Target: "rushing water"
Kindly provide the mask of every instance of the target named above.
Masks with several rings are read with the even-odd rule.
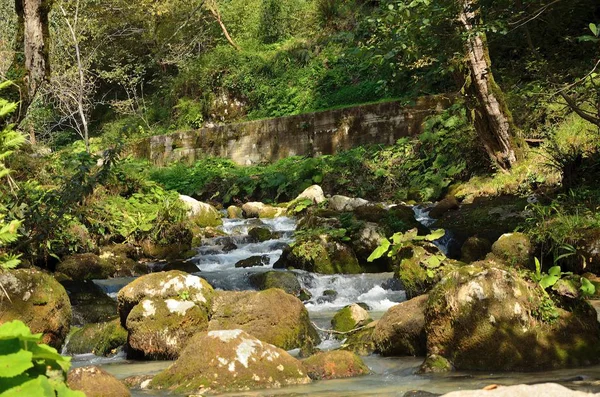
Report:
[[[477,389],[493,383],[500,384],[534,383],[547,381],[560,382],[571,388],[596,392],[600,391],[600,381],[596,381],[600,372],[600,367],[533,373],[455,373],[432,375],[416,375],[415,372],[423,360],[419,357],[387,358],[373,355],[363,359],[373,373],[366,376],[347,379],[314,382],[310,385],[227,394],[229,396],[318,396],[322,397],[343,396],[401,396],[408,390],[425,390],[430,392],[441,393],[462,389]],[[273,263],[280,257],[284,245],[292,242],[295,223],[291,218],[282,217],[270,220],[225,220],[222,229],[229,235],[206,240],[202,246],[197,248],[198,253],[192,260],[198,267],[198,275],[204,278],[216,288],[224,290],[244,290],[253,289],[248,280],[249,273],[271,271]],[[391,273],[351,275],[322,275],[294,270],[303,288],[311,292],[312,298],[305,305],[313,322],[320,328],[329,328],[331,319],[337,310],[350,303],[363,302],[369,306],[371,316],[376,319],[381,317],[388,308],[406,299],[404,292]],[[165,361],[153,362],[129,361],[122,353],[114,357],[104,359],[91,354],[75,356],[73,366],[99,365],[120,379],[135,375],[156,374],[171,364]],[[247,236],[248,230],[256,226],[267,227],[277,234],[276,239],[260,243],[251,243]],[[120,288],[130,282],[131,278],[95,281],[109,295],[115,297]],[[268,255],[268,264],[251,268],[235,268],[235,262],[256,255]],[[323,342],[319,347],[325,350],[339,347],[340,341],[323,336]],[[431,224],[426,208],[416,207],[415,212],[419,220],[426,225]],[[163,396],[169,394],[163,391],[134,391],[133,396]],[[442,250],[451,239],[449,235],[436,242]],[[325,290],[334,290],[337,294],[333,298],[324,296]],[[228,252],[224,252],[224,247],[229,247]]]

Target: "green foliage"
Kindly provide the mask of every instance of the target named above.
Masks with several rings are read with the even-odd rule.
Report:
[[[30,330],[23,322],[17,320],[0,325],[0,396],[5,397],[27,396],[46,397],[85,397],[84,393],[71,390],[65,384],[66,375],[70,366],[70,358],[61,356],[54,348],[40,343],[42,339],[42,334],[32,334]]]
[[[391,258],[395,257],[406,245],[415,241],[434,241],[444,236],[445,232],[443,229],[438,229],[427,235],[423,236],[419,236],[416,228],[404,233],[396,233],[391,237],[391,241],[386,238],[383,238],[379,245],[371,254],[367,259],[370,262],[380,258],[386,254]],[[440,266],[445,256],[440,257],[433,255],[428,260],[427,266],[430,268],[436,268]]]
[[[276,0],[264,0],[261,9],[261,15],[259,29],[259,36],[264,44],[271,44],[280,41],[284,36],[286,31],[286,27],[283,22],[282,17],[282,7],[280,1]]]

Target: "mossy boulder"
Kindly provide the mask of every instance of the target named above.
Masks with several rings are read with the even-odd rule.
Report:
[[[42,342],[55,348],[60,349],[70,329],[72,313],[69,299],[64,287],[50,275],[34,269],[20,269],[0,272],[0,284],[4,288],[0,295],[0,324],[14,320],[21,320],[29,327],[33,333],[43,333]]]
[[[137,248],[131,245],[127,244],[113,244],[100,247],[100,256],[107,256],[105,255],[120,257],[125,257],[134,260],[138,260],[140,252]]]
[[[459,262],[448,258],[433,244],[425,241],[417,241],[410,243],[406,243],[394,259],[395,275],[403,284],[406,294],[409,299],[426,293],[438,282],[445,273],[454,268],[463,264]]]
[[[294,199],[294,201],[305,200],[305,199],[310,200],[315,204],[319,204],[325,201],[326,199],[324,195],[323,189],[318,185],[312,185],[307,188]]]
[[[208,326],[209,310],[203,301],[197,305],[194,301],[175,298],[164,299],[155,297],[143,300],[132,309],[127,318],[126,326],[128,333],[127,343],[128,347],[127,352],[129,358],[169,360],[177,358],[188,341],[194,334],[206,330]]]
[[[227,214],[229,219],[239,219],[243,218],[243,210],[239,207],[232,205],[227,208]]]
[[[212,287],[202,278],[179,271],[170,271],[145,275],[133,281],[120,290],[117,297],[117,307],[122,326],[126,326],[127,317],[132,309],[144,299],[161,298],[165,300],[169,298],[173,298],[177,299],[184,298],[193,302],[201,307],[205,307],[207,310],[211,307],[214,291]]]
[[[174,270],[183,272],[188,273],[196,273],[200,271],[198,267],[195,263],[188,260],[172,260],[167,262],[167,264],[160,270],[165,272]]]
[[[556,307],[539,285],[523,278],[513,269],[503,267],[491,261],[461,267],[447,274],[430,292],[425,313],[425,330],[427,334],[427,355],[437,355],[444,358],[458,370],[523,371],[553,369],[593,364],[600,361],[600,329],[595,310],[585,301],[571,301],[570,307]]]
[[[426,352],[425,316],[424,314],[428,295],[422,295],[401,303],[390,308],[377,323],[372,337],[378,352],[385,356],[424,356]]]
[[[340,195],[334,195],[329,199],[328,204],[328,208],[340,212],[351,212],[357,208],[364,205],[369,204],[369,201],[365,200],[361,198],[352,198]]]
[[[533,247],[528,236],[522,233],[508,233],[502,235],[492,246],[492,253],[497,257],[503,260],[508,264],[512,266],[523,267],[527,267],[531,265],[533,261]]]
[[[334,316],[331,321],[331,323],[333,330],[341,332],[347,332],[364,325],[373,320],[366,310],[358,304],[354,303],[339,310]]]
[[[335,241],[325,234],[317,237],[296,241],[292,247],[286,247],[283,251],[282,255],[278,261],[274,264],[273,268],[289,268],[300,269],[315,273],[326,274],[357,274],[363,271],[353,250],[348,245]]]
[[[253,242],[263,242],[269,240],[273,238],[273,234],[272,233],[268,228],[262,227],[254,227],[248,231],[248,235],[252,241]]]
[[[351,351],[362,356],[367,356],[375,352],[376,348],[373,338],[373,333],[377,324],[378,324],[379,320],[375,320],[367,324],[363,327],[347,335],[346,340],[342,343],[341,349]]]
[[[422,364],[417,372],[421,374],[434,373],[443,373],[448,372],[453,370],[454,368],[450,362],[445,357],[435,354],[429,354],[426,358]]]
[[[469,263],[484,259],[487,254],[491,252],[492,246],[491,242],[484,238],[474,236],[468,238],[463,244],[461,248],[461,261],[465,263]]]
[[[198,201],[191,197],[183,195],[180,195],[180,200],[183,201],[187,208],[189,217],[192,222],[201,227],[218,226],[222,224],[221,213],[212,205]]]
[[[261,266],[265,266],[269,264],[270,262],[270,257],[267,255],[256,255],[258,256],[254,256],[244,259],[243,259],[235,263],[235,267],[238,268],[247,268]]]
[[[63,258],[56,268],[56,273],[61,273],[69,279],[76,281],[90,280],[95,279],[103,279],[111,277],[116,271],[115,266],[107,260],[91,253],[87,253],[83,254],[76,254]]]
[[[324,380],[359,376],[369,374],[370,370],[359,356],[352,352],[343,350],[333,350],[335,351],[321,352],[316,354],[302,361],[302,363],[309,377],[314,380]]]
[[[87,366],[73,369],[68,373],[67,380],[67,384],[71,389],[84,392],[87,397],[131,397],[129,389],[112,375],[100,368],[95,366]]]
[[[61,283],[66,290],[72,307],[72,324],[78,326],[82,326],[89,323],[99,323],[106,322],[118,317],[117,310],[117,302],[111,298],[97,285],[91,281],[83,281],[79,282],[66,280]]]
[[[354,251],[360,263],[368,264],[367,260],[371,254],[379,245],[382,240],[386,235],[385,230],[376,223],[368,222],[364,222],[351,236],[350,245]],[[380,271],[389,271],[390,262],[387,257],[381,257],[370,265],[379,268]]]
[[[260,290],[266,290],[272,288],[278,288],[283,290],[287,293],[295,296],[299,296],[301,292],[301,286],[296,276],[293,272],[285,271],[269,271],[267,272],[250,274],[249,279],[251,285]]]
[[[200,394],[266,388],[274,388],[288,385],[305,384],[311,382],[300,362],[281,349],[259,340],[245,332],[239,330],[218,330],[200,333],[194,336],[175,363],[152,379],[151,387],[155,389],[169,389],[181,394]]]
[[[198,230],[202,230],[206,235],[210,230],[217,229],[210,227],[202,229],[187,220],[169,225],[161,234],[158,239],[147,239],[141,242],[140,244],[143,255],[148,258],[159,259],[186,259],[190,253],[192,242],[197,234]]]
[[[399,205],[395,205],[388,210],[387,216],[383,218],[380,224],[386,230],[386,234],[392,234],[398,232],[405,232],[412,229],[417,229],[419,235],[425,235],[429,233],[429,229],[416,220],[414,209],[408,205]]]
[[[114,353],[116,349],[126,344],[127,340],[127,332],[120,324],[119,319],[108,322],[92,324],[88,324],[72,333],[67,346],[67,353],[72,354],[76,354],[93,353],[99,356],[107,356]]]
[[[311,323],[306,309],[300,300],[294,296],[286,293],[280,289],[275,288],[258,292],[251,291],[233,292],[226,291],[219,292],[214,302],[212,316],[208,326],[208,330],[240,329],[252,335],[265,342],[287,350],[319,344],[320,340],[318,335]]]
[[[242,210],[245,218],[273,218],[286,215],[286,208],[275,207],[259,202],[249,202],[242,205]]]

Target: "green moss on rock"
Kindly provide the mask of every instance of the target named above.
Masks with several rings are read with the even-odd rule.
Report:
[[[214,302],[212,314],[208,329],[213,330],[241,329],[263,341],[269,343],[286,350],[318,344],[320,339],[309,318],[307,310],[299,299],[276,288],[258,292],[249,291],[235,292],[219,292]]]
[[[263,242],[269,240],[273,238],[272,233],[268,228],[262,227],[255,227],[251,229],[250,229],[248,233],[248,235],[252,240],[254,242]]]
[[[333,329],[340,332],[347,332],[366,324],[372,320],[368,312],[358,304],[351,304],[339,310],[334,316],[331,321]]]
[[[366,356],[375,352],[376,348],[373,338],[373,333],[377,324],[380,320],[376,320],[367,324],[366,326],[347,335],[346,339],[342,345],[341,349],[350,351],[362,356]]]
[[[151,386],[155,389],[169,389],[182,394],[198,394],[246,390],[261,388],[274,388],[289,385],[310,383],[300,362],[281,349],[257,339],[241,330],[217,330],[197,334],[192,338],[175,363],[152,379]]]
[[[533,248],[529,237],[522,233],[508,233],[502,235],[492,246],[492,253],[497,257],[503,260],[509,265],[514,266],[527,267],[532,264],[533,258]]]
[[[249,278],[251,285],[260,290],[266,290],[272,288],[279,288],[283,290],[287,293],[298,297],[301,291],[301,286],[296,276],[293,272],[285,271],[267,271],[269,272],[255,273],[250,275]]]
[[[22,321],[29,326],[33,333],[43,333],[42,342],[58,349],[63,343],[70,329],[72,313],[69,298],[63,286],[51,276],[47,274],[34,269],[20,269],[0,272],[0,283],[7,295],[0,293],[0,324],[17,319]]]
[[[116,349],[124,345],[127,340],[127,332],[120,324],[119,319],[114,320],[106,323],[88,324],[74,332],[70,337],[67,347],[67,352],[71,354],[76,354],[93,353],[99,356],[107,356],[114,353]]]
[[[200,306],[209,310],[212,304],[214,292],[213,288],[202,278],[179,271],[164,272],[149,274],[138,278],[120,290],[117,297],[117,306],[122,325],[125,326],[127,317],[132,309],[143,300],[157,297],[163,299],[184,297]]]
[[[363,271],[353,251],[349,246],[332,240],[326,235],[298,241],[293,245],[295,246],[284,249],[281,257],[273,268],[290,268],[299,269],[322,274],[357,274]]]
[[[208,325],[209,311],[205,304],[198,305],[192,301],[170,298],[166,299],[156,298],[144,299],[132,309],[127,318],[126,327],[129,333],[127,340],[128,348],[128,357],[140,359],[173,359],[178,357],[180,352],[192,336],[197,333],[206,330]]]

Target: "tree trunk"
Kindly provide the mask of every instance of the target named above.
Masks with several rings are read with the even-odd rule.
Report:
[[[459,19],[463,30],[468,36],[466,40],[466,60],[468,68],[468,75],[464,85],[468,102],[472,104],[474,111],[471,115],[476,131],[493,163],[502,169],[506,170],[512,167],[517,161],[515,140],[516,130],[502,92],[494,80],[491,69],[491,65],[485,32],[475,31],[480,22],[479,8],[476,0],[461,0],[461,5]]]
[[[48,16],[53,0],[15,0],[15,10],[18,16],[17,43],[17,49],[13,63],[12,69],[23,72],[16,74],[24,79],[20,82],[16,82],[21,86],[21,110],[18,116],[19,122],[24,117],[27,109],[42,83],[47,80],[50,70],[48,57],[49,53],[48,47],[49,35]]]

